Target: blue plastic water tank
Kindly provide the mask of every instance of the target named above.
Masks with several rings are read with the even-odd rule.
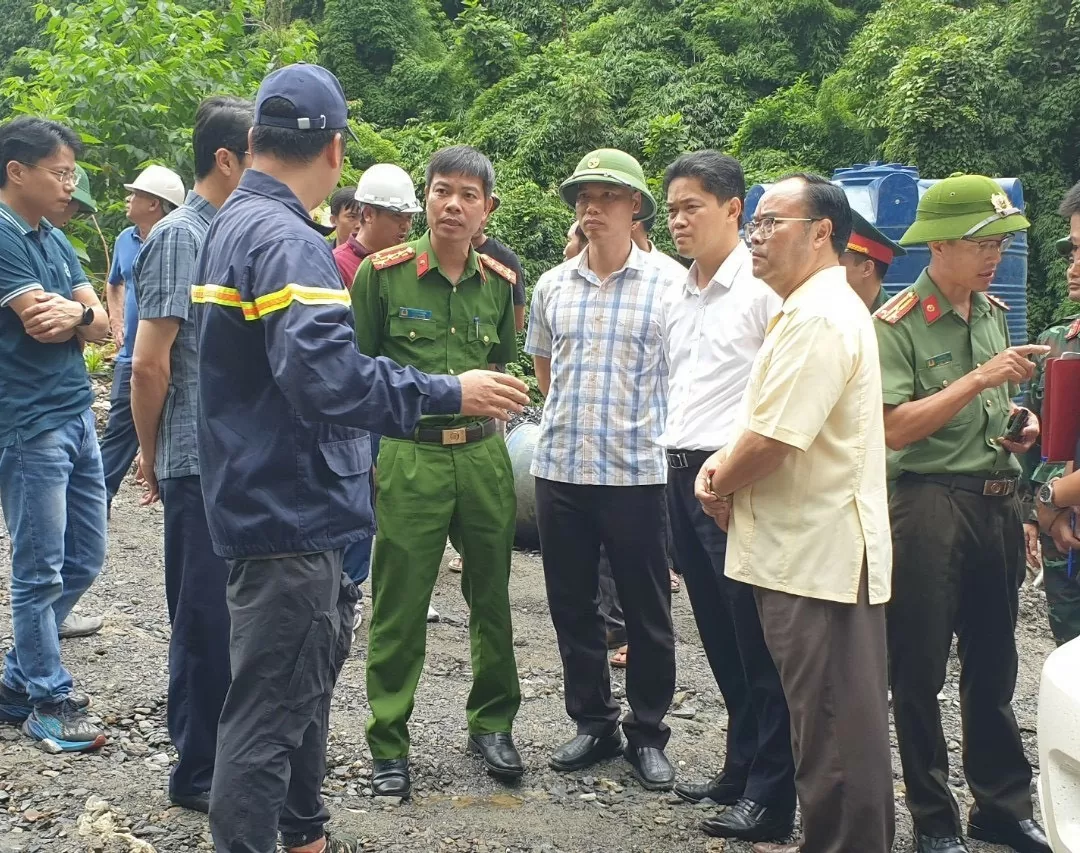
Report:
[[[844,189],[853,208],[892,240],[897,241],[914,220],[919,198],[938,180],[921,179],[916,169],[898,164],[885,164],[874,162],[835,170],[831,179]],[[1027,342],[1027,296],[1028,244],[1026,233],[1020,232],[1007,249],[990,290],[1009,305],[1007,320],[1012,345]],[[890,267],[885,280],[886,289],[892,294],[913,283],[928,263],[929,251],[926,245],[907,247],[907,255],[896,259]],[[996,179],[1014,206],[1024,210],[1025,205],[1021,183],[1015,178]],[[749,189],[746,199],[744,220],[751,218],[768,185],[758,184]]]

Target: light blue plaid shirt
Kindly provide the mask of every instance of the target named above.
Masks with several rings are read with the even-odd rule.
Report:
[[[535,287],[525,348],[529,354],[551,359],[551,381],[531,470],[532,476],[555,481],[587,485],[634,486],[666,483],[667,466],[659,439],[666,417],[667,367],[662,332],[663,292],[673,281],[671,272],[634,246],[624,267],[603,282],[587,267],[588,250],[542,275]]]

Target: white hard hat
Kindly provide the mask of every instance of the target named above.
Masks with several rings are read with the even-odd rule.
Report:
[[[399,213],[419,214],[423,211],[416,197],[415,187],[408,173],[397,165],[380,163],[371,166],[361,176],[354,198],[362,204],[367,204]]]
[[[139,191],[167,201],[176,207],[184,205],[186,194],[183,182],[179,175],[167,168],[159,165],[150,165],[139,174],[133,183],[125,184],[124,188],[133,191]]]

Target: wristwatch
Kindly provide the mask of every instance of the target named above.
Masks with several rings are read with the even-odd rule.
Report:
[[[83,311],[82,318],[79,326],[88,326],[93,323],[95,315],[93,307],[89,306],[86,306]]]
[[[1057,511],[1063,509],[1055,504],[1053,499],[1054,493],[1054,484],[1059,478],[1055,477],[1042,485],[1039,489],[1036,496],[1039,503],[1044,506],[1052,510]]]

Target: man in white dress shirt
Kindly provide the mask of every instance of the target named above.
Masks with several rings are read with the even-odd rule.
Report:
[[[785,838],[792,830],[795,808],[794,767],[790,742],[790,721],[780,679],[765,642],[751,586],[724,576],[727,536],[701,508],[694,494],[695,478],[705,460],[729,442],[731,428],[753,364],[771,318],[781,311],[782,299],[752,274],[750,252],[738,235],[746,180],[738,160],[708,149],[679,157],[667,170],[664,181],[670,229],[680,255],[694,259],[693,268],[665,293],[664,332],[669,364],[669,408],[662,443],[667,449],[668,470],[667,498],[677,562],[682,571],[706,654],[727,708],[729,720],[723,770],[706,783],[676,785],[675,792],[689,803],[710,802],[731,806],[702,826],[711,835],[757,841]]]

